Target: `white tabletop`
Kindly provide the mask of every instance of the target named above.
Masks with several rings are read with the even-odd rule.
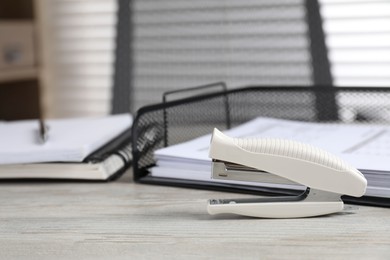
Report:
[[[249,196],[229,193],[139,184],[132,183],[129,172],[119,180],[108,183],[48,182],[0,182],[0,259],[24,258],[29,259],[52,259],[56,258],[79,259],[157,259],[189,259],[209,258],[238,259],[358,259],[390,259],[390,209],[375,207],[349,206],[347,211],[323,217],[300,219],[261,219],[232,216],[209,216],[206,211],[206,201],[210,198],[225,198]]]

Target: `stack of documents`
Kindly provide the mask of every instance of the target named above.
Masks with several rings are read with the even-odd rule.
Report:
[[[41,178],[82,179],[107,179],[129,165],[131,157],[130,140],[130,129],[132,122],[132,117],[128,114],[124,114],[95,118],[80,118],[47,120],[46,124],[48,138],[43,143],[39,135],[40,131],[38,120],[31,120],[7,122],[0,123],[0,178]]]
[[[346,124],[302,122],[269,118],[257,118],[239,126],[223,132],[231,137],[284,138],[310,144],[328,151],[343,159],[353,166],[359,169],[365,176],[368,182],[366,196],[390,198],[390,165],[387,160],[390,156],[390,126],[384,125]],[[151,175],[157,177],[232,183],[275,188],[298,189],[303,189],[304,187],[297,185],[261,183],[215,180],[211,180],[211,160],[208,155],[211,134],[190,141],[155,151],[156,166],[152,168]]]

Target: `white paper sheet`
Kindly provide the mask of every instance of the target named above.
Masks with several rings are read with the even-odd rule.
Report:
[[[362,170],[378,171],[387,177],[390,175],[390,127],[385,125],[341,124],[303,122],[266,118],[258,118],[231,129],[223,132],[228,135],[234,137],[282,138],[294,140],[314,145],[330,152],[340,157],[355,167]],[[152,169],[152,176],[187,179],[210,180],[211,164],[211,160],[208,156],[208,152],[211,135],[207,135],[188,142],[172,146],[155,151],[155,157],[157,166]],[[384,187],[390,188],[390,183],[387,181],[383,183]],[[390,196],[389,189],[385,194],[381,194],[386,197]],[[375,195],[379,195],[377,186],[375,189]],[[368,179],[369,187],[371,181]],[[376,179],[375,184],[379,181]],[[371,176],[379,176],[375,174]]]

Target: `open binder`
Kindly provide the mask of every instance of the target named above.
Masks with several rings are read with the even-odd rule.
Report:
[[[354,122],[373,124],[390,124],[390,114],[387,107],[390,103],[390,88],[308,86],[280,87],[250,86],[242,88],[227,90],[225,83],[216,83],[200,87],[188,89],[184,92],[176,91],[164,94],[162,103],[143,107],[139,110],[133,124],[132,135],[133,168],[135,181],[141,183],[236,192],[263,195],[296,195],[300,193],[295,190],[281,189],[193,180],[156,177],[150,175],[150,169],[155,165],[154,152],[158,149],[193,139],[211,133],[214,127],[224,130],[241,124],[259,116],[310,122],[329,122],[342,124]],[[365,196],[358,198],[343,196],[343,200],[347,203],[390,207],[390,199],[386,198]],[[183,97],[184,94],[198,92],[188,97]],[[175,95],[180,98],[168,100]]]

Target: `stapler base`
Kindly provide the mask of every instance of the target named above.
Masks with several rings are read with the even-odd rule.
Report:
[[[277,197],[265,198],[243,199],[224,199],[220,200],[216,199],[209,200],[207,209],[209,214],[213,215],[220,214],[234,214],[253,217],[268,218],[295,218],[310,217],[329,214],[341,211],[344,207],[340,195],[324,191],[307,188],[305,192],[298,196]]]

